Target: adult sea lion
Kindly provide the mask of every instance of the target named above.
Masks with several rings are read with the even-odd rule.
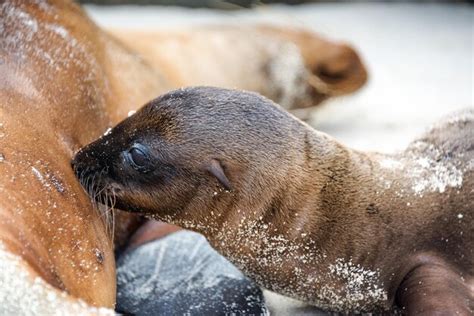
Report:
[[[167,54],[174,50],[164,48],[161,52],[166,59],[153,63],[161,55],[156,51],[144,57],[99,28],[91,21],[79,6],[71,1],[49,0],[22,1],[9,0],[0,2],[0,154],[0,285],[0,314],[78,314],[113,313],[89,307],[93,306],[113,308],[115,301],[115,263],[111,234],[104,220],[90,202],[70,168],[70,161],[75,151],[100,136],[106,129],[120,121],[131,110],[155,96],[181,84],[173,75],[173,66],[184,59],[175,60]],[[232,32],[239,35],[239,50],[227,37],[230,33],[219,33],[218,28],[197,28],[181,33],[192,38],[193,32],[212,33],[214,39],[223,40],[221,45],[209,46],[209,51],[216,50],[215,57],[234,56],[232,66],[226,64],[228,74],[234,68],[243,68],[249,59],[255,62],[254,75],[269,83],[272,77],[260,75],[271,60],[279,60],[279,52],[267,48],[279,43],[284,46],[288,40],[284,37],[259,35],[260,42],[256,45],[252,38],[251,29]],[[169,40],[176,51],[192,51],[194,60],[199,60],[197,50],[184,39],[173,36],[171,31],[163,31],[162,46]],[[313,70],[305,72],[306,58],[300,54],[299,43],[295,43],[295,56],[299,56],[303,66],[298,68],[286,68],[288,73],[305,73],[302,80]],[[123,220],[115,227],[126,227],[119,242],[128,238],[130,230]],[[201,36],[200,52],[206,53],[205,36]],[[325,50],[340,44],[327,43],[318,49]],[[328,59],[321,64],[332,65],[332,60]],[[246,80],[234,80],[236,86]],[[321,42],[316,35],[311,40]],[[222,78],[226,77],[226,71],[221,71]],[[310,98],[313,90],[307,89]],[[258,90],[257,86],[245,87]]]
[[[359,152],[345,147],[327,135],[314,130],[265,98],[253,93],[207,87],[177,90],[159,97],[112,129],[109,133],[79,151],[72,163],[78,177],[86,188],[92,182],[98,193],[105,192],[116,196],[116,206],[123,210],[142,213],[204,234],[213,247],[260,284],[269,289],[333,311],[354,312],[383,312],[399,307],[410,315],[471,315],[473,310],[474,262],[474,110],[470,109],[439,124],[410,144],[405,151],[392,155]]]

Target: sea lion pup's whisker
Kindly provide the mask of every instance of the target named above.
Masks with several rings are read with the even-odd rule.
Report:
[[[110,197],[110,204],[111,220],[111,224],[112,226],[111,231],[111,235],[112,241],[114,241],[115,223],[115,213],[114,209],[116,201],[116,198],[115,193],[113,190],[109,192],[111,193]]]
[[[112,192],[107,190],[105,194],[106,194],[106,211],[108,215],[107,220],[108,229],[110,230],[110,234],[109,234],[113,242],[114,237],[115,223],[115,216],[114,209],[115,201],[113,197],[113,193]]]
[[[107,208],[106,210],[109,215],[108,216],[108,224],[110,232],[110,236],[112,239],[113,241],[114,233],[114,214],[112,204],[112,199],[111,194],[109,190],[107,190],[106,193],[106,202]]]
[[[102,171],[94,173],[92,180],[92,184],[94,189],[95,197],[96,197],[101,188],[99,187]]]
[[[86,175],[85,184],[85,189],[89,196],[91,200],[92,200],[94,196],[93,195],[92,189],[90,181],[90,177],[91,177],[89,174],[87,177]]]
[[[89,177],[88,182],[89,193],[92,199],[95,199],[96,196],[95,191],[96,193],[95,189],[95,185],[93,181],[93,177],[91,177],[93,176]]]
[[[95,181],[97,174],[98,173],[94,173],[91,179],[92,192],[95,194],[93,196],[95,197],[96,194],[94,193],[96,193],[97,185]]]
[[[97,200],[97,199],[101,202],[99,203],[103,203],[103,201],[101,198],[101,194],[104,188],[103,186],[101,189],[100,185],[101,181],[101,177],[102,171],[98,173],[95,173],[91,182],[92,184],[92,195],[93,199]]]
[[[95,174],[88,174],[86,178],[85,185],[86,190],[90,198],[91,203],[96,211],[98,212],[101,219],[105,222],[107,222],[107,219],[104,219],[104,215],[100,205],[100,201],[98,201],[98,197],[97,191],[98,189],[95,180],[97,173],[93,173]]]
[[[179,225],[205,235],[212,246],[263,287],[335,311],[384,313],[397,304],[411,315],[422,309],[429,315],[437,312],[432,303],[450,314],[470,314],[466,302],[472,301],[472,267],[474,263],[469,251],[474,248],[472,236],[474,201],[470,197],[474,184],[474,152],[469,150],[474,144],[474,110],[432,131],[415,141],[404,151],[394,155],[361,152],[347,148],[329,136],[311,128],[268,100],[253,93],[206,87],[180,89],[162,96],[122,122],[107,135],[88,146],[86,152],[75,158],[82,166],[110,166],[101,183],[109,188],[108,196],[117,188],[116,202],[122,210],[139,213]]]
[[[97,202],[96,197],[94,184],[92,182],[90,183],[89,192],[90,192],[89,195],[93,204],[97,204]]]
[[[111,207],[112,200],[110,195],[110,191],[106,185],[99,186],[103,181],[102,176],[108,171],[108,167],[103,169],[98,173],[97,173],[93,181],[94,185],[93,196],[96,203],[100,204],[99,210],[101,214],[101,218],[104,220],[106,227],[107,234],[113,239],[114,237],[114,218],[113,207]]]
[[[79,181],[81,185],[84,189],[84,190],[88,190],[86,188],[84,176],[86,171],[84,170],[83,169],[80,173]]]
[[[86,170],[83,170],[81,174],[81,181],[80,181],[83,188],[86,192],[88,192],[88,188],[87,181],[88,176],[86,172]]]
[[[102,210],[105,217],[105,222],[107,234],[110,236],[110,222],[108,204],[107,206],[108,200],[108,193],[106,192],[104,192],[104,194],[99,196],[102,206]]]
[[[105,194],[103,195],[99,195],[95,200],[95,204],[96,208],[99,213],[99,217],[100,217],[104,224],[107,235],[110,236],[110,226],[109,221],[110,221],[108,212],[108,208],[107,203],[106,196]]]
[[[92,198],[94,197],[93,193],[93,189],[92,176],[90,173],[88,176],[87,174],[86,183],[86,189],[88,193]]]
[[[94,198],[100,197],[99,196],[103,193],[107,191],[107,190],[106,186],[101,187],[103,188],[97,187],[97,191],[95,193]]]

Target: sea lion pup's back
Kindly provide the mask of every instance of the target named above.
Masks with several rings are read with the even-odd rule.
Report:
[[[411,143],[399,158],[401,163],[405,164],[404,171],[414,197],[411,204],[418,205],[417,222],[423,225],[429,221],[433,221],[429,226],[432,249],[436,249],[446,261],[462,267],[461,270],[468,271],[471,277],[474,273],[474,247],[473,243],[474,229],[474,203],[472,198],[474,194],[474,109],[468,108],[451,114],[434,124],[420,137]],[[457,229],[449,231],[450,222],[456,222]],[[422,230],[418,230],[418,238],[422,238],[427,229]],[[395,167],[399,173],[400,168]]]
[[[461,158],[467,162],[470,160],[474,159],[474,108],[467,108],[453,113],[436,123],[425,133],[417,140],[433,145],[443,152],[449,157],[454,157]],[[408,148],[412,149],[413,145]]]
[[[325,134],[314,130],[265,98],[252,93],[206,87],[177,90],[156,99],[100,139],[84,148],[75,157],[73,164],[83,183],[93,179],[98,190],[116,194],[118,208],[142,213],[195,230],[205,235],[213,246],[262,286],[330,310],[375,312],[390,309],[395,304],[411,313],[457,312],[468,314],[472,299],[473,233],[473,174],[471,133],[461,128],[457,134],[455,124],[442,127],[449,135],[435,129],[410,145],[407,150],[395,155],[372,154],[351,150]],[[468,142],[457,140],[459,134]],[[466,125],[472,124],[469,114]]]

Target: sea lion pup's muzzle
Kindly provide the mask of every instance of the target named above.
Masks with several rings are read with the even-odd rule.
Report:
[[[107,190],[106,183],[102,180],[107,176],[109,168],[106,163],[107,159],[96,155],[96,151],[88,151],[86,146],[78,152],[72,161],[71,164],[76,176],[84,188],[92,197],[97,198],[99,195]]]

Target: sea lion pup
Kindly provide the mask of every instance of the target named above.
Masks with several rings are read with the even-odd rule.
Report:
[[[106,135],[79,151],[71,164],[84,186],[93,180],[98,192],[114,192],[118,208],[180,225],[204,234],[212,246],[261,285],[269,289],[333,311],[353,312],[357,311],[378,312],[399,308],[412,315],[452,314],[470,315],[473,307],[474,227],[473,213],[474,167],[474,113],[472,109],[436,126],[401,153],[393,155],[359,152],[343,146],[326,134],[316,131],[267,99],[253,93],[207,87],[197,87],[173,91],[156,99],[114,128]]]

